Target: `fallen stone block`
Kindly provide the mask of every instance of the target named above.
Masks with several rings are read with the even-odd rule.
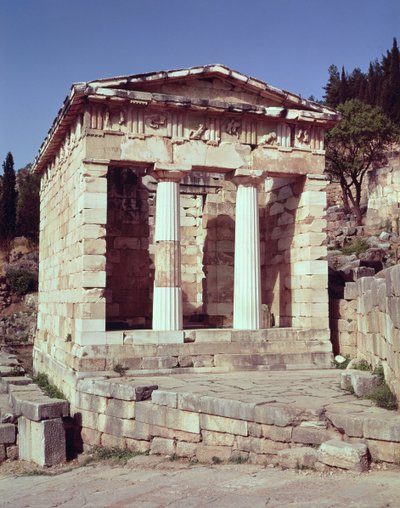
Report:
[[[318,456],[319,461],[327,465],[344,469],[360,472],[368,470],[368,450],[366,445],[362,443],[351,443],[335,440],[331,440],[320,445]]]
[[[0,424],[0,444],[14,444],[16,439],[16,427],[14,424],[10,423],[2,423],[4,424]]]
[[[350,373],[351,379],[351,384],[353,388],[355,395],[359,397],[363,397],[377,387],[379,383],[378,377],[370,372],[362,371],[358,371],[356,370]]]
[[[295,448],[282,450],[277,453],[277,457],[278,463],[281,467],[285,468],[296,469],[313,469],[315,464],[318,459],[318,451],[310,447],[301,447]]]

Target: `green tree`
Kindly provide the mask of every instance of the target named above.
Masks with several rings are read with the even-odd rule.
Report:
[[[40,182],[40,178],[38,174],[31,172],[30,165],[27,165],[26,167],[18,171],[17,176],[18,199],[17,200],[17,231],[18,235],[25,236],[37,240],[39,232],[40,202],[39,198]]]
[[[399,139],[399,130],[380,108],[368,105],[354,98],[337,107],[342,116],[342,120],[326,134],[326,172],[331,181],[339,182],[342,192],[344,205],[348,209],[352,208],[357,218],[357,222],[361,225],[362,215],[360,206],[363,180],[368,170],[375,166],[383,166],[386,162],[386,152],[394,142]]]
[[[331,65],[328,70],[329,76],[327,85],[324,87],[325,93],[324,97],[326,105],[333,108],[337,106],[340,102],[341,78],[338,69],[335,65]]]
[[[0,240],[8,241],[14,237],[16,229],[16,202],[17,198],[16,185],[16,178],[14,168],[14,161],[11,152],[8,152],[3,167],[2,189],[0,205]]]

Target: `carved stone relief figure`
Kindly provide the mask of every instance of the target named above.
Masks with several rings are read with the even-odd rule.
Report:
[[[190,139],[197,140],[201,140],[208,129],[204,124],[200,123],[198,128],[195,130],[191,130],[189,136]]]
[[[271,132],[261,138],[260,143],[262,145],[276,145],[277,143],[277,135],[275,132]]]
[[[104,129],[112,129],[112,123],[111,114],[108,108],[105,110],[103,124],[104,125]]]
[[[158,129],[163,126],[165,126],[167,122],[167,118],[166,115],[162,115],[160,114],[158,115],[153,115],[146,118],[146,123],[150,128],[154,129]]]
[[[234,119],[231,119],[226,123],[225,128],[225,132],[228,134],[235,136],[239,139],[241,130],[241,122],[238,121]]]
[[[299,128],[297,131],[296,136],[297,140],[301,143],[305,144],[309,144],[310,142],[310,133],[309,129],[305,129]]]

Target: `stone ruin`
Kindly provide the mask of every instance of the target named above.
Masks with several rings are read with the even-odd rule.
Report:
[[[34,371],[44,372],[68,396],[73,416],[82,379],[127,375],[282,369],[330,367],[332,358],[329,325],[327,246],[326,248],[324,132],[338,121],[335,111],[220,65],[102,79],[73,85],[39,152],[32,169],[41,174],[41,209],[38,330],[34,348]]]

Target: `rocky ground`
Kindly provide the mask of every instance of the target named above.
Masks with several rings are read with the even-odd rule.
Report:
[[[98,462],[83,466],[76,464],[43,472],[21,462],[3,464],[0,468],[0,497],[2,506],[15,508],[32,507],[46,508],[63,506],[76,508],[85,507],[186,507],[290,507],[368,507],[372,508],[397,507],[400,496],[400,478],[398,469],[384,470],[380,468],[365,474],[337,473],[333,475],[301,470],[296,471],[245,464],[201,465],[182,460],[171,460],[154,456],[137,456],[124,465],[117,462]]]

